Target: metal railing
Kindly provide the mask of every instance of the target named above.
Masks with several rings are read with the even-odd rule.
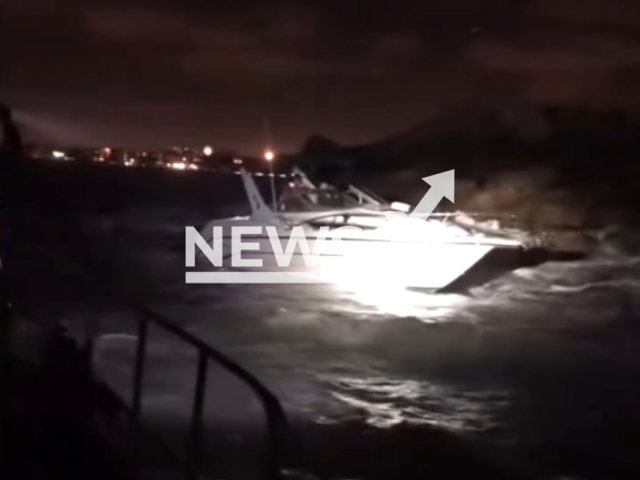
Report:
[[[284,411],[277,397],[272,393],[254,376],[224,355],[196,337],[155,312],[143,306],[132,305],[138,314],[138,333],[133,384],[132,407],[132,415],[136,421],[141,413],[141,401],[145,363],[145,355],[148,336],[148,326],[151,321],[198,350],[198,362],[195,380],[195,388],[187,447],[189,463],[194,467],[198,465],[202,440],[202,418],[206,395],[206,381],[210,360],[224,368],[249,386],[261,403],[265,413],[269,439],[264,464],[264,478],[275,480],[281,478],[281,463],[284,446],[284,430],[286,426],[286,419]]]
[[[263,462],[263,478],[270,480],[279,480],[282,476],[282,463],[285,446],[286,415],[277,397],[254,376],[232,360],[200,339],[178,326],[173,322],[149,308],[107,287],[111,297],[130,307],[136,313],[137,327],[137,336],[130,415],[139,427],[142,410],[143,383],[146,364],[145,360],[148,341],[149,324],[153,323],[196,349],[198,354],[198,360],[195,381],[195,390],[186,447],[187,459],[182,459],[186,464],[183,471],[185,478],[192,480],[199,477],[196,473],[200,458],[203,432],[203,411],[205,406],[208,368],[210,363],[214,362],[239,379],[248,386],[259,400],[264,411],[268,436],[268,441]],[[88,282],[103,292],[105,287],[99,278],[84,271],[80,266],[61,257],[39,246],[30,245],[30,252],[37,252],[49,263],[55,273],[77,287],[86,288]]]

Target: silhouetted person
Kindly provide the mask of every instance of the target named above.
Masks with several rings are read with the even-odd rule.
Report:
[[[8,187],[15,179],[11,162],[22,155],[22,143],[20,134],[12,119],[11,111],[4,105],[0,104],[0,121],[2,125],[2,143],[0,143],[0,361],[2,366],[0,372],[0,390],[7,391],[4,382],[7,373],[6,360],[9,346],[10,324],[12,309],[12,297],[11,292],[13,288],[7,270],[10,269],[11,223],[12,214],[7,209],[8,197]],[[6,409],[5,399],[1,398],[0,403],[0,463],[4,466],[6,462],[8,438],[5,432],[8,416]],[[0,475],[4,477],[6,472],[2,471]]]
[[[19,228],[17,221],[19,217],[15,195],[17,179],[15,165],[16,161],[22,158],[23,150],[21,135],[13,120],[11,111],[6,105],[0,104],[0,121],[2,128],[2,143],[0,143],[0,342],[6,340],[8,318],[12,309],[12,297],[11,292],[14,288],[10,271],[12,267],[12,246],[16,232]],[[4,347],[0,343],[0,350]]]
[[[13,120],[11,110],[5,104],[0,104],[0,122],[2,125],[3,140],[0,146],[0,159],[10,158],[15,159],[22,158],[23,154],[23,148],[22,139],[19,130]]]

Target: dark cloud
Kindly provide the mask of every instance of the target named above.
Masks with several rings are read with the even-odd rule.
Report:
[[[640,5],[618,0],[607,1],[597,0],[538,0],[530,4],[523,12],[519,32],[510,39],[487,38],[471,43],[468,49],[469,57],[477,67],[497,72],[507,73],[525,80],[522,95],[537,103],[563,103],[615,108],[636,107],[638,85],[629,79],[636,78],[640,60]]]
[[[519,101],[612,105],[630,105],[638,101],[637,82],[640,77],[640,4],[622,0],[403,0],[375,2],[256,0],[207,2],[203,0],[157,1],[0,0],[4,28],[0,29],[3,94],[33,112],[85,126],[87,141],[143,144],[211,142],[255,151],[263,143],[262,118],[268,114],[274,139],[282,149],[295,149],[312,130],[355,144],[378,138],[423,119],[440,103],[498,94]]]

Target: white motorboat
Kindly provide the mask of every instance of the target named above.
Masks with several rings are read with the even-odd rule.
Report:
[[[301,172],[297,172],[296,185],[291,184],[272,208],[266,203],[251,175],[243,169],[241,175],[251,209],[251,215],[210,221],[199,233],[211,245],[215,226],[222,232],[225,270],[248,270],[268,272],[315,272],[328,281],[342,282],[346,279],[388,282],[415,289],[440,290],[456,283],[485,259],[506,253],[510,260],[498,262],[507,269],[516,267],[515,259],[524,246],[523,241],[494,227],[480,225],[461,214],[433,214],[426,219],[406,216],[409,204],[388,203],[353,185],[342,191],[327,185],[316,186]],[[232,227],[245,227],[241,241],[246,245],[240,253],[232,253],[239,241],[232,233]]]

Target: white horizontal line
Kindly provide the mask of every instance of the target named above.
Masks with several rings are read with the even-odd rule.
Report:
[[[330,280],[322,277],[317,272],[186,272],[186,284],[221,284],[225,283],[236,284],[267,284],[272,283],[295,284],[332,283]]]

